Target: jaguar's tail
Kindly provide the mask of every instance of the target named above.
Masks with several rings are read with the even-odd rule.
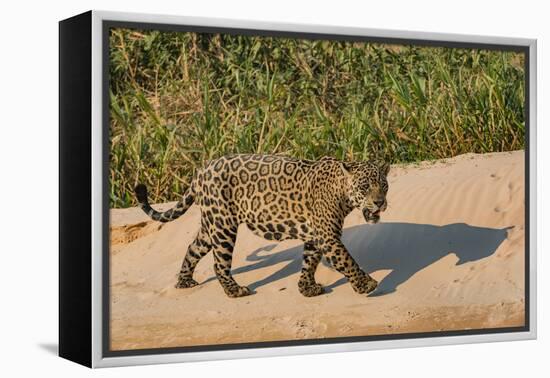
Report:
[[[172,208],[164,212],[159,212],[153,209],[148,202],[147,195],[147,189],[145,185],[139,184],[134,188],[137,199],[142,210],[151,218],[156,221],[165,222],[173,221],[185,213],[194,201],[194,193],[191,185],[184,195],[182,200],[181,200]]]

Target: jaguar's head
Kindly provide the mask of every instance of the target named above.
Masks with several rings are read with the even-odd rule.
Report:
[[[386,210],[387,206],[386,196],[388,188],[387,176],[390,168],[390,164],[386,162],[381,163],[377,162],[368,161],[366,162],[353,162],[349,163],[345,162],[343,165],[348,177],[348,199],[352,206],[361,210],[365,219],[369,223],[377,223],[380,218],[380,213]]]

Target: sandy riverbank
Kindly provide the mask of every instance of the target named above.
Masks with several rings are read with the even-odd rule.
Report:
[[[524,246],[525,240],[524,151],[480,155],[468,154],[443,161],[392,167],[389,177],[388,208],[378,225],[366,225],[358,211],[347,217],[343,241],[360,265],[380,282],[380,287],[369,297],[356,294],[342,276],[322,263],[317,272],[317,281],[327,287],[327,293],[316,298],[304,298],[298,293],[297,284],[301,262],[302,245],[296,241],[274,243],[256,237],[244,227],[240,229],[234,256],[233,270],[236,281],[255,290],[255,295],[236,299],[227,298],[214,276],[211,255],[206,256],[198,265],[194,278],[202,284],[192,289],[174,289],[176,276],[188,245],[198,230],[201,213],[195,205],[177,221],[165,224],[150,221],[138,208],[111,211],[111,345],[114,350],[332,337],[515,326],[524,324]],[[156,208],[169,208],[170,203]]]

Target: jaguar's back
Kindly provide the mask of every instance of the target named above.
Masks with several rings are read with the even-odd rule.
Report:
[[[201,208],[202,216],[207,218],[208,222],[218,223],[224,227],[231,225],[245,223],[253,231],[269,240],[282,240],[290,238],[304,238],[307,231],[306,219],[308,215],[306,203],[308,199],[308,174],[314,163],[310,161],[300,160],[282,156],[268,155],[248,155],[240,154],[220,158],[209,163],[198,173],[195,184],[195,201]]]

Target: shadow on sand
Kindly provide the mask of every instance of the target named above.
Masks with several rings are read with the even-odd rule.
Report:
[[[384,295],[395,291],[398,286],[406,281],[419,271],[451,253],[459,258],[457,265],[491,256],[507,236],[508,228],[496,229],[470,226],[462,223],[440,226],[405,223],[383,223],[374,225],[360,225],[345,229],[342,240],[353,257],[364,270],[370,273],[382,269],[391,271],[380,283],[376,291],[371,294],[373,296]],[[302,258],[303,246],[299,246],[275,253],[269,253],[277,244],[272,244],[254,251],[246,259],[254,264],[234,269],[232,273],[237,274],[259,269],[288,261],[287,265],[265,278],[247,286],[253,290],[270,283],[284,278],[300,271]],[[327,292],[345,283],[346,279],[342,278],[325,288]],[[324,258],[323,263],[328,266]]]

